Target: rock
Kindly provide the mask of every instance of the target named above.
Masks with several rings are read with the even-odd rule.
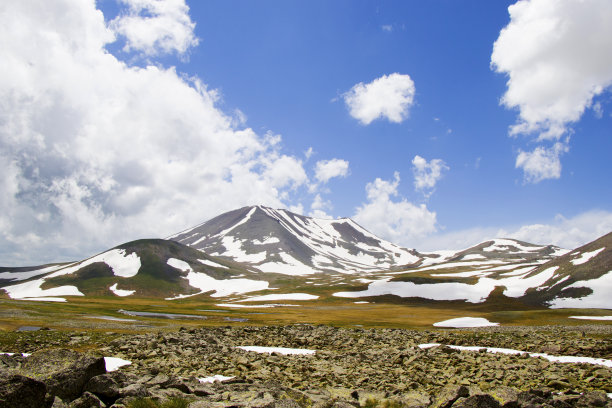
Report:
[[[69,408],[104,408],[107,406],[97,397],[91,393],[86,391],[82,396],[75,400],[70,403]]]
[[[447,385],[440,392],[432,404],[432,408],[449,408],[453,405],[455,401],[462,397],[469,397],[469,391],[467,387],[462,385],[461,386]]]
[[[428,407],[431,401],[429,394],[413,391],[412,391],[405,394],[401,395],[400,401],[401,405],[407,408],[411,408]]]
[[[490,395],[486,394],[478,394],[464,398],[460,398],[454,403],[452,405],[453,408],[499,408],[500,404],[497,400]]]
[[[608,403],[608,399],[606,393],[599,391],[591,391],[583,394],[578,400],[575,406],[578,407],[605,407]]]
[[[56,397],[58,396],[54,397],[53,404],[52,402],[51,408],[69,408],[69,406],[65,403],[58,397]]]
[[[301,407],[298,403],[298,402],[292,399],[281,399],[272,402],[263,406],[263,408],[301,408]]]
[[[507,408],[511,408],[518,407],[518,397],[519,391],[515,388],[504,386],[500,386],[488,391],[487,393],[495,398],[503,407]]]
[[[46,387],[44,383],[30,378],[15,374],[0,373],[0,406],[3,408],[39,408],[45,406]]]
[[[82,394],[84,386],[92,377],[106,373],[104,358],[77,352],[72,350],[60,349],[35,352],[24,360],[18,371],[21,374],[38,380],[44,382],[50,395],[59,397],[65,401],[71,401],[77,398]]]
[[[113,377],[109,374],[103,374],[91,378],[87,383],[83,389],[92,393],[99,397],[112,399],[119,397],[119,386]]]
[[[150,391],[142,384],[131,384],[123,388],[119,389],[119,395],[122,397],[146,397],[150,396]]]

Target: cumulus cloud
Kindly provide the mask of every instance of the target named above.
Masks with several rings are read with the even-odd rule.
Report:
[[[500,33],[495,42],[490,64],[494,70],[508,76],[507,89],[501,101],[504,106],[519,110],[518,122],[510,128],[510,134],[537,134],[537,141],[557,141],[569,132],[571,124],[579,120],[587,108],[593,107],[596,116],[601,110],[601,105],[593,102],[593,98],[609,89],[612,82],[612,39],[612,3],[607,0],[522,0],[508,7],[510,22]],[[556,145],[549,147],[541,146],[529,153],[520,151],[516,166],[525,169],[525,180],[535,183],[548,178],[559,178],[561,170],[560,154],[565,150]]]
[[[414,177],[414,185],[416,190],[422,192],[426,197],[430,196],[434,189],[436,184],[442,177],[442,172],[449,169],[449,168],[442,159],[433,159],[429,161],[416,154],[412,161]]]
[[[136,51],[148,56],[154,56],[175,53],[179,55],[185,54],[189,48],[196,46],[199,41],[194,33],[195,25],[189,15],[189,9],[184,0],[117,0],[128,8],[109,23],[110,27],[118,34],[125,38],[124,51]]]
[[[601,210],[592,210],[568,218],[558,214],[553,220],[516,226],[496,227],[478,227],[435,234],[425,237],[419,242],[418,250],[423,251],[446,250],[450,249],[461,250],[493,238],[512,238],[531,243],[543,245],[553,244],[568,249],[574,249],[594,240],[612,231],[612,212]]]
[[[357,208],[353,218],[367,229],[380,236],[395,243],[407,246],[415,246],[419,239],[436,231],[436,213],[429,211],[424,204],[418,205],[413,204],[403,198],[399,197],[398,188],[400,181],[400,174],[395,171],[393,180],[383,180],[378,178],[366,185],[367,202]]]
[[[280,135],[258,135],[251,128],[238,127],[234,119],[217,108],[217,93],[197,78],[187,78],[173,69],[155,65],[134,68],[107,52],[105,47],[116,38],[93,1],[61,0],[38,2],[25,0],[6,3],[0,16],[0,46],[4,55],[0,70],[0,161],[3,165],[0,181],[0,265],[14,265],[81,258],[130,239],[165,236],[230,209],[255,203],[281,207],[288,206],[294,190],[309,181],[299,158],[283,154]],[[140,12],[146,10],[153,18],[164,13],[187,13],[181,2],[143,1],[127,2]],[[167,44],[164,39],[130,45],[144,51],[149,47],[182,52],[187,48],[171,34]]]
[[[322,183],[327,183],[331,178],[338,177],[346,177],[349,172],[349,162],[345,160],[339,159],[334,158],[334,159],[318,161],[315,165],[315,176],[316,180]]]
[[[364,125],[368,125],[373,121],[379,118],[385,118],[391,122],[399,123],[406,119],[408,115],[409,109],[414,103],[415,86],[410,76],[405,74],[394,73],[389,75],[385,75],[366,84],[362,82],[355,85],[347,92],[343,96],[346,105],[351,116],[356,119]]]
[[[537,183],[546,179],[560,179],[562,166],[560,160],[560,156],[569,150],[565,143],[557,142],[552,148],[548,148],[540,146],[530,152],[520,151],[516,159],[515,166],[523,169],[525,182]]]
[[[509,230],[506,234],[502,229],[501,234],[520,240],[541,244],[553,244],[564,248],[571,249],[581,246],[606,234],[612,231],[612,212],[600,210],[592,210],[575,216],[570,218],[558,215],[553,222],[524,225],[517,229]]]
[[[315,218],[328,219],[334,218],[325,211],[333,209],[332,208],[331,202],[322,198],[320,194],[317,194],[314,199],[311,205],[311,211],[308,215]]]

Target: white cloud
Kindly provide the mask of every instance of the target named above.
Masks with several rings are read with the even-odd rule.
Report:
[[[512,238],[531,243],[543,245],[553,244],[568,249],[574,249],[594,240],[612,231],[612,212],[601,210],[591,210],[569,218],[559,215],[552,221],[530,224],[519,226],[493,227],[483,228],[479,227],[436,234],[425,237],[421,239],[416,249],[420,251],[445,250],[461,250],[493,238]]]
[[[195,25],[189,15],[189,7],[185,4],[185,0],[117,0],[129,8],[110,22],[109,26],[118,34],[125,37],[126,42],[124,51],[138,51],[147,56],[153,56],[174,53],[181,55],[185,54],[189,48],[197,45],[199,41],[194,33]]]
[[[515,167],[523,169],[525,182],[537,183],[546,179],[560,179],[562,166],[560,160],[560,155],[568,151],[566,143],[556,142],[552,148],[546,148],[541,146],[537,147],[531,152],[520,151],[516,159]]]
[[[334,159],[318,161],[315,165],[315,177],[319,182],[323,183],[327,183],[331,178],[338,177],[346,177],[349,172],[349,162],[345,160],[339,159],[334,158]]]
[[[328,214],[325,210],[331,210],[332,208],[331,202],[322,198],[320,194],[317,194],[314,199],[311,205],[311,211],[308,215],[315,218],[328,219],[334,218]]]
[[[414,186],[417,191],[422,191],[427,196],[431,195],[437,182],[442,176],[442,172],[449,169],[449,168],[442,159],[433,159],[429,161],[416,154],[412,161],[414,177]]]
[[[559,214],[552,223],[532,224],[522,226],[505,234],[506,236],[524,241],[542,244],[552,244],[560,246],[564,248],[571,249],[581,246],[606,234],[612,231],[612,212],[600,210],[593,210],[578,215],[571,218],[566,218]]]
[[[0,67],[0,162],[4,164],[0,183],[0,265],[14,265],[81,258],[130,239],[165,236],[225,211],[254,203],[280,207],[289,206],[292,191],[308,182],[300,159],[281,153],[280,135],[260,135],[248,128],[237,128],[238,123],[216,107],[217,94],[197,78],[188,79],[174,70],[159,66],[131,67],[104,49],[115,38],[93,1],[65,0],[38,2],[24,0],[6,3],[0,16],[0,45],[4,59]],[[168,44],[157,42],[150,46],[180,51],[185,50],[172,41]],[[163,6],[147,1],[133,4]]]
[[[593,98],[609,89],[612,82],[612,44],[612,3],[608,0],[522,0],[508,7],[511,21],[500,33],[491,56],[491,65],[494,70],[508,76],[507,89],[501,101],[505,107],[519,109],[519,120],[510,130],[511,135],[536,133],[538,141],[549,140],[556,141],[569,132],[571,124],[579,120],[586,109],[592,106],[597,116],[602,104],[593,104]],[[539,147],[530,153],[520,152],[516,166],[524,169],[526,180],[536,182],[548,178],[559,178],[561,170],[560,154],[561,150]]]
[[[382,25],[381,28],[383,31],[388,32],[392,32],[393,30],[393,26],[389,24],[385,24],[387,25]]]
[[[359,121],[364,125],[368,125],[374,120],[380,118],[387,118],[390,122],[399,123],[407,118],[409,109],[414,102],[415,86],[413,81],[409,75],[394,73],[389,75],[385,75],[366,84],[361,82],[355,85],[347,92],[343,96],[345,102],[349,110],[350,115]]]
[[[391,197],[398,197],[398,188],[400,180],[399,172],[395,172],[393,181],[389,181],[378,178],[366,185],[366,190],[368,201],[358,208],[353,218],[367,229],[383,238],[402,245],[412,246],[419,241],[416,240],[436,231],[436,213],[429,211],[424,204],[417,206],[402,198],[394,201]]]
[[[591,104],[594,96],[602,93],[612,82],[612,53],[603,51],[612,49],[612,3],[608,0],[587,0],[583,1],[567,0],[522,0],[508,7],[511,21],[501,32],[495,43],[491,59],[492,67],[498,72],[508,74],[508,88],[502,100],[506,107],[519,109],[520,121],[511,131],[515,133],[540,132],[539,139],[557,139],[566,131],[567,125],[578,120]]]
[[[304,153],[306,160],[309,160],[310,158],[314,153],[314,151],[312,147],[309,147]]]

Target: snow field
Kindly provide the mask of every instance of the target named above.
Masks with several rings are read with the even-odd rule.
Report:
[[[479,327],[498,326],[498,323],[491,322],[484,318],[464,317],[456,318],[434,323],[433,326],[440,327],[464,328],[475,327]]]
[[[316,353],[316,350],[302,349],[289,348],[281,347],[273,347],[251,346],[238,346],[235,348],[241,349],[246,351],[250,351],[260,353],[276,353],[286,355],[312,355]]]
[[[531,357],[542,357],[551,362],[568,363],[582,363],[612,367],[612,360],[608,360],[599,358],[572,356],[554,356],[544,353],[531,353],[513,349],[489,347],[465,346],[447,345],[447,347],[458,350],[467,351],[477,351],[485,350],[490,353],[497,353],[515,355],[527,354]],[[438,343],[427,343],[418,345],[419,348],[424,349],[440,346],[442,345]]]

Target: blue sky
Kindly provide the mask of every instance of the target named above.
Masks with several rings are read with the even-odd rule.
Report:
[[[3,177],[0,265],[44,262],[84,257],[130,239],[165,236],[242,205],[259,204],[290,208],[306,215],[353,218],[372,231],[392,241],[421,250],[460,248],[500,234],[533,242],[575,246],[612,230],[611,135],[612,32],[607,23],[612,16],[612,6],[606,0],[590,0],[577,10],[571,0],[475,1],[265,1],[101,0],[97,2],[49,1],[40,11],[28,1],[7,8],[0,17],[5,21],[0,49],[7,56],[0,88],[3,98],[0,156],[7,164]],[[351,108],[351,100],[374,116],[366,117]],[[95,237],[83,244],[82,236]]]

